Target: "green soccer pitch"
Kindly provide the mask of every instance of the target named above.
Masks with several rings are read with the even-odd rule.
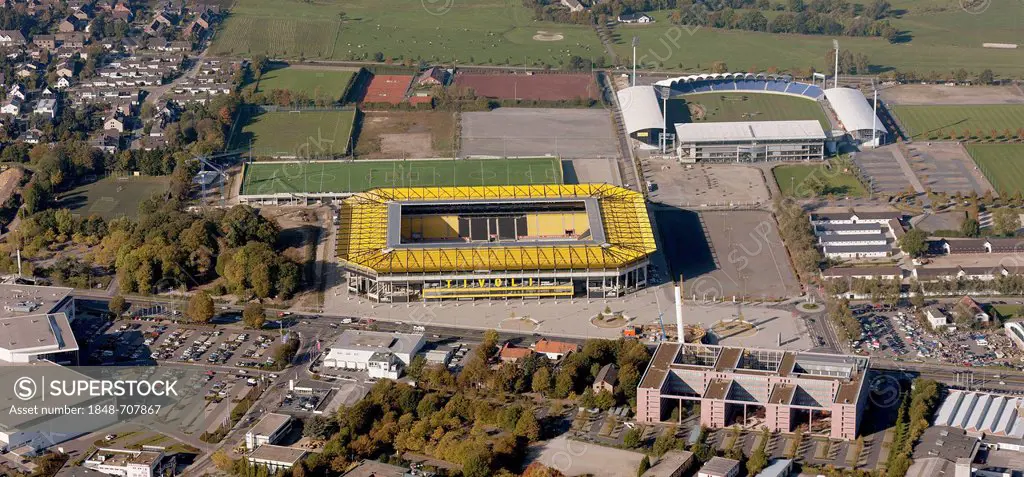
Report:
[[[513,159],[379,161],[265,162],[250,163],[245,166],[241,195],[261,195],[281,193],[354,193],[380,187],[468,186],[547,184],[560,184],[563,180],[561,161],[556,158],[521,158]]]

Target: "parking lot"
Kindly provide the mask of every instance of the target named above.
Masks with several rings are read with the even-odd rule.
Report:
[[[907,191],[912,185],[911,180],[907,176],[895,156],[899,151],[888,146],[876,149],[866,149],[852,155],[853,161],[867,177],[872,187],[872,193],[895,195]]]
[[[741,165],[709,164],[681,164],[674,159],[650,158],[644,161],[644,179],[649,182],[650,196],[652,201],[679,207],[692,207],[712,205],[755,205],[768,203],[771,199],[761,169]]]
[[[948,364],[967,367],[994,366],[1021,367],[1020,352],[1009,340],[999,327],[981,330],[968,330],[933,332],[924,326],[912,310],[906,308],[898,310],[885,310],[868,305],[852,306],[853,315],[860,321],[863,335],[861,339],[852,343],[854,352],[898,360],[909,360]]]
[[[972,190],[982,197],[987,191],[995,192],[964,148],[959,144],[952,142],[931,143],[923,142],[916,142],[907,146],[908,155],[907,160],[922,184],[936,192],[951,194],[960,193],[967,195]]]
[[[481,112],[467,112],[462,115],[461,144],[460,156],[530,157],[553,156],[567,159],[578,158],[616,158],[619,153],[611,116],[606,109],[499,108],[493,111]]]

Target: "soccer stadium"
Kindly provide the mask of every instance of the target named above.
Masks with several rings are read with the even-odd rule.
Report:
[[[682,162],[744,162],[820,160],[840,142],[865,143],[876,137],[879,144],[884,143],[886,135],[885,128],[862,93],[848,88],[823,89],[817,85],[796,81],[788,75],[726,73],[682,76],[659,81],[649,86],[634,86],[620,90],[617,94],[627,132],[631,138],[650,148],[660,147],[662,134]],[[665,112],[666,96],[669,100],[693,98],[715,93],[728,94],[745,93],[783,98],[801,98],[818,104],[805,117],[780,103],[774,113],[736,120],[706,121],[696,122],[685,113],[687,120],[675,121],[669,119],[681,116],[670,101]],[[831,120],[821,118],[818,108]]]
[[[379,302],[402,302],[452,299],[572,297],[617,297],[646,287],[648,258],[655,250],[655,241],[643,196],[638,192],[607,184],[386,188],[359,193],[342,201],[337,253],[347,274],[349,291]]]

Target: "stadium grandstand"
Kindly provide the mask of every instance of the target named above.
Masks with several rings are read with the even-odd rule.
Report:
[[[799,161],[822,160],[824,157],[826,134],[817,120],[797,120],[793,121],[768,121],[701,123],[675,123],[678,159],[682,162],[748,162],[771,161]]]
[[[655,146],[659,144],[659,137],[664,131],[664,120],[662,106],[662,99],[655,88],[648,86],[633,86],[617,91],[617,97],[627,134],[633,139],[650,146]]]
[[[822,89],[816,85],[795,81],[788,75],[784,75],[744,73],[723,73],[721,74],[703,74],[682,76],[659,81],[654,84],[660,87],[672,87],[672,94],[684,94],[714,92],[754,92],[774,94],[783,94],[806,97],[817,101],[823,94]]]
[[[642,194],[607,184],[386,188],[359,193],[342,201],[337,255],[348,276],[349,291],[380,302],[402,302],[453,299],[569,297],[616,297],[646,287],[649,255],[655,251],[655,240]]]
[[[825,90],[824,95],[843,129],[850,135],[852,141],[858,143],[869,142],[873,136],[877,138],[877,145],[884,144],[887,133],[882,121],[878,119],[871,104],[859,90],[840,87]]]

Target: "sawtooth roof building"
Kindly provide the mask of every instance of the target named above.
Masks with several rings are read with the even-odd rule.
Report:
[[[338,257],[348,276],[349,292],[364,295],[379,302],[400,302],[428,300],[588,296],[597,298],[620,296],[647,286],[648,256],[657,249],[644,198],[640,193],[608,184],[565,185],[395,188],[377,189],[351,196],[342,203],[339,219]]]
[[[637,421],[647,423],[657,423],[667,420],[674,409],[687,403],[700,404],[701,425],[713,428],[724,428],[736,423],[743,424],[752,416],[760,418],[759,426],[767,426],[771,431],[790,432],[801,423],[808,423],[810,429],[826,429],[830,438],[847,440],[856,439],[867,401],[865,379],[869,363],[866,357],[776,350],[665,342],[659,345],[637,389]]]

